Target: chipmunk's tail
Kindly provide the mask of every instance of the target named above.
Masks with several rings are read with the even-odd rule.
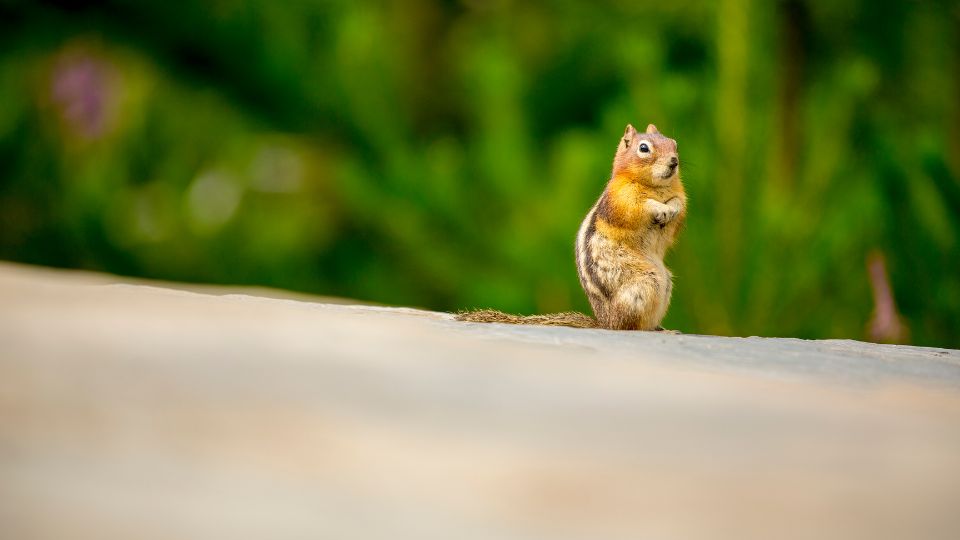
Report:
[[[484,309],[483,310],[467,311],[460,312],[455,315],[456,320],[470,322],[515,324],[522,325],[536,325],[561,326],[579,328],[598,328],[598,323],[594,318],[578,312],[565,312],[553,314],[523,316],[504,313],[496,310]]]

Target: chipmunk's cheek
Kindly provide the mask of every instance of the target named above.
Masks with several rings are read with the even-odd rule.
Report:
[[[652,172],[654,177],[658,178],[665,179],[672,177],[675,171],[675,169],[666,165],[658,163],[652,167]]]

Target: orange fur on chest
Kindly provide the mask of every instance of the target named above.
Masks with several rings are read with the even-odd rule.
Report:
[[[617,176],[610,181],[601,204],[599,215],[610,226],[617,228],[632,230],[636,229],[642,225],[644,200],[651,199],[664,203],[671,199],[683,195],[682,185],[678,180],[665,186],[647,186],[631,180],[629,177]]]

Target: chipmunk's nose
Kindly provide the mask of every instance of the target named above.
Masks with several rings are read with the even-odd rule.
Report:
[[[669,161],[669,165],[672,169],[677,167],[679,162],[678,158],[675,154],[674,156],[671,156]]]

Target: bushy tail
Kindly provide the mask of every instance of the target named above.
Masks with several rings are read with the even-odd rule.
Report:
[[[579,328],[599,328],[598,323],[594,318],[578,312],[565,312],[553,314],[524,316],[509,314],[490,309],[460,312],[455,315],[456,320],[469,322],[514,324],[523,325],[536,325],[561,326]]]

